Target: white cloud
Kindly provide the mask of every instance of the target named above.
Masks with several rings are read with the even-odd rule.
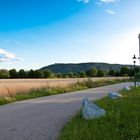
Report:
[[[5,50],[1,49],[0,50],[0,62],[11,61],[12,60],[23,61],[23,58],[18,57],[14,54]]]
[[[113,14],[111,15],[116,14],[116,12],[112,10],[108,9],[107,9],[104,11],[108,14]]]
[[[106,3],[107,4],[112,3],[116,3],[120,1],[121,0],[100,0],[101,3]]]
[[[91,1],[89,0],[76,0],[79,2],[83,2],[85,4],[89,3]]]

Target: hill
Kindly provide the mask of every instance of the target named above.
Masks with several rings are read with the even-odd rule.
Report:
[[[101,63],[84,63],[74,64],[70,63],[66,64],[61,63],[57,63],[55,64],[51,64],[53,65],[46,66],[40,69],[42,70],[46,70],[48,69],[55,73],[67,73],[72,72],[77,73],[81,71],[86,71],[92,68],[93,67],[97,67],[95,68],[103,70],[107,71],[111,69],[117,70],[121,70],[119,69],[123,66],[128,66],[129,68],[133,66],[131,65],[125,65],[117,64]]]

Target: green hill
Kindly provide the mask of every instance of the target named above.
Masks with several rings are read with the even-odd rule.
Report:
[[[55,64],[51,64],[53,65],[46,66],[40,69],[42,70],[46,70],[48,69],[55,73],[67,73],[72,72],[77,73],[81,71],[86,71],[92,68],[92,67],[96,67],[98,69],[104,70],[106,71],[112,69],[117,70],[121,70],[119,69],[123,66],[133,67],[132,65],[125,65],[117,64],[101,63],[84,63],[74,64],[70,63],[66,64],[61,63],[57,63]]]

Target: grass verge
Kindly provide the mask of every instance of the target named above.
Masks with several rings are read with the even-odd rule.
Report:
[[[109,85],[119,83],[128,81],[128,79],[124,79],[118,80],[120,79],[112,80],[107,80],[93,81],[89,79],[87,81],[79,82],[77,82],[77,83],[67,87],[62,88],[58,87],[52,88],[44,88],[33,90],[31,90],[31,91],[27,93],[23,93],[11,94],[9,92],[9,95],[5,97],[0,97],[0,105],[2,105],[10,103],[17,101],[19,101],[29,99],[40,97],[53,95],[65,93],[73,91],[82,90],[84,89],[97,87]]]
[[[105,117],[101,117],[97,119],[87,121],[82,118],[81,112],[76,115],[73,119],[68,122],[62,131],[59,140],[140,140],[140,87],[136,87],[138,88],[134,88],[128,92],[126,91],[120,91],[123,96],[123,98],[118,100],[111,100],[107,97],[97,101],[96,102],[98,105],[106,110],[106,115]]]

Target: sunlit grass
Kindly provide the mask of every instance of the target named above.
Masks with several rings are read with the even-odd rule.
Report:
[[[72,84],[76,84],[78,81],[81,82],[88,80],[88,78],[65,78],[61,79],[60,78],[56,79],[0,79],[0,97],[11,96],[15,95],[17,93],[25,93],[25,94],[33,90],[44,88],[54,88],[58,87],[62,88],[71,86]],[[94,86],[96,82],[100,81],[101,84],[101,81],[110,81],[120,79],[128,79],[128,77],[102,77],[100,78],[89,78],[93,80],[94,82]]]
[[[84,89],[97,87],[102,86],[113,84],[121,82],[124,82],[128,80],[117,80],[119,79],[115,80],[107,80],[93,81],[90,79],[80,82],[78,82],[73,84],[69,84],[69,87],[68,85],[66,86],[62,86],[48,87],[44,87],[30,90],[29,92],[19,92],[15,93],[10,91],[9,92],[7,95],[0,97],[0,105],[2,105],[13,102],[18,101],[29,99],[36,98],[40,97],[53,95],[65,93],[73,91],[82,90]]]

